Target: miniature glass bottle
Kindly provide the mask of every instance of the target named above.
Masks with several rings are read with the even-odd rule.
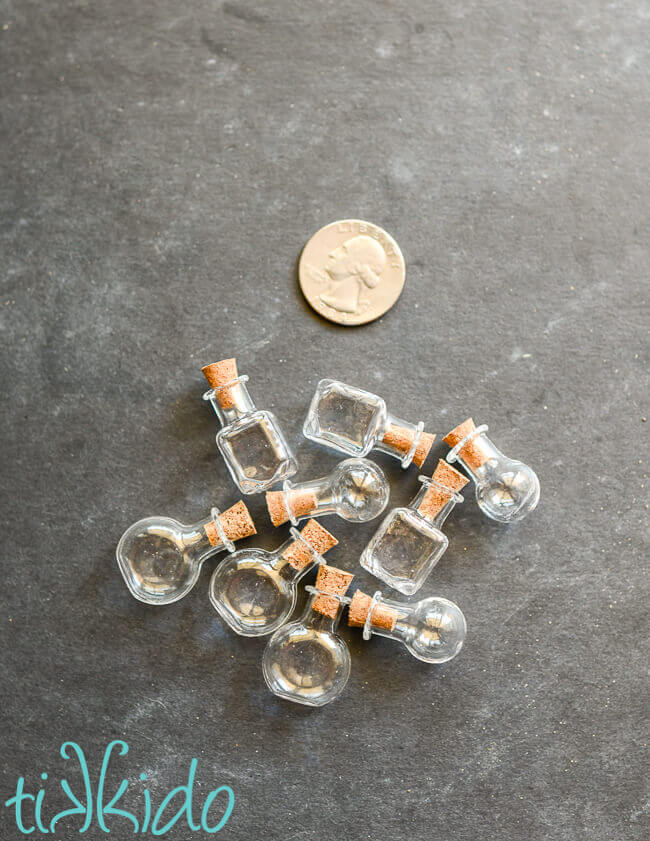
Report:
[[[334,513],[351,522],[366,522],[380,515],[387,505],[389,497],[389,486],[384,473],[377,465],[367,459],[354,458],[341,461],[328,476],[306,482],[294,484],[286,480],[281,491],[267,491],[266,500],[269,514],[274,527],[289,521],[295,526],[303,519]]]
[[[413,424],[389,414],[384,399],[367,391],[330,379],[323,379],[318,384],[303,426],[303,434],[308,438],[354,456],[365,456],[374,448],[400,459],[403,468],[407,468],[412,462],[419,467],[424,463],[436,436],[423,431],[424,423]]]
[[[442,525],[457,503],[463,500],[458,492],[470,481],[444,461],[440,460],[431,478],[420,476],[422,487],[409,506],[395,508],[389,512],[363,552],[360,560],[361,566],[392,587],[407,595],[412,595],[418,591],[447,548],[448,539],[441,530]]]
[[[215,569],[210,584],[210,600],[220,615],[236,633],[245,636],[260,636],[272,633],[287,621],[296,604],[298,583],[314,565],[324,563],[322,555],[339,542],[315,520],[309,520],[300,533],[292,527],[291,537],[273,552],[255,548],[241,550],[231,555]]]
[[[305,587],[310,596],[302,618],[279,628],[269,640],[263,655],[263,675],[270,690],[279,697],[308,706],[322,706],[336,699],[346,686],[350,672],[350,655],[347,645],[336,632],[343,608],[350,600],[344,596],[354,576],[350,574],[329,566],[320,565],[315,587]]]
[[[116,550],[116,556],[120,571],[132,595],[138,600],[153,605],[170,604],[184,597],[196,585],[203,562],[210,556],[226,550],[235,552],[233,542],[256,533],[255,527],[245,504],[240,501],[221,514],[217,508],[213,508],[209,517],[193,525],[184,525],[173,519],[164,517],[151,517],[136,522],[121,537]]]
[[[457,459],[474,480],[476,500],[483,513],[502,524],[521,520],[537,506],[540,495],[540,485],[536,473],[523,462],[511,459],[502,454],[486,435],[488,425],[476,426],[470,418],[446,435],[444,440],[452,449],[447,456],[447,461],[452,464]]]
[[[384,599],[380,590],[371,597],[357,590],[351,600],[348,617],[348,624],[353,627],[363,627],[363,637],[367,642],[373,633],[402,642],[413,656],[426,663],[439,664],[449,661],[460,652],[466,635],[466,623],[463,613],[455,603],[441,597],[430,597],[415,603],[402,603],[398,601]]]
[[[297,470],[297,463],[284,437],[275,416],[269,411],[256,409],[245,384],[249,380],[246,375],[238,376],[235,358],[210,364],[202,369],[210,388],[202,397],[211,403],[223,427],[216,435],[217,445],[235,482],[243,494],[250,494],[265,491],[279,481],[295,474]]]

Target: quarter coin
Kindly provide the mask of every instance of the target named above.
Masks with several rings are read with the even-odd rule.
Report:
[[[303,294],[312,308],[330,321],[349,326],[361,325],[379,318],[393,306],[401,294],[405,280],[405,265],[403,255],[395,240],[384,230],[375,224],[359,220],[340,220],[323,227],[312,236],[304,247],[299,264],[299,281]]]

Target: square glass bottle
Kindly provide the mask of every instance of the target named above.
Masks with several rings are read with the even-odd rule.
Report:
[[[395,589],[407,595],[412,595],[418,591],[448,546],[448,539],[441,530],[442,525],[455,505],[464,499],[457,493],[469,480],[449,465],[440,459],[432,478],[420,476],[422,487],[409,506],[396,508],[390,511],[365,549],[360,560],[361,566]]]
[[[211,388],[202,397],[211,403],[223,427],[216,435],[217,445],[235,482],[243,494],[250,494],[265,491],[281,480],[294,475],[297,470],[297,463],[285,439],[274,413],[256,408],[246,388],[247,376],[238,376],[235,359],[227,359],[204,367],[202,370]]]
[[[436,436],[423,431],[424,426],[422,422],[415,424],[400,419],[388,412],[385,401],[375,394],[331,379],[322,379],[318,384],[303,426],[303,434],[309,439],[334,448],[349,455],[365,457],[374,447],[400,460],[404,469],[412,463],[421,468]]]

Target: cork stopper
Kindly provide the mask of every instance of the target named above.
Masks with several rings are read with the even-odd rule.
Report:
[[[415,433],[407,428],[391,423],[386,430],[382,438],[382,443],[405,456],[409,454],[414,442]],[[421,467],[426,459],[435,439],[435,435],[430,433],[422,432],[421,434],[413,456],[413,462],[416,466]]]
[[[316,589],[324,592],[317,596],[313,603],[313,609],[325,616],[336,618],[340,603],[338,599],[329,594],[344,596],[354,577],[353,575],[337,568],[325,565],[320,565],[315,584]]]
[[[211,389],[218,389],[230,382],[238,377],[237,367],[235,358],[229,358],[205,366],[201,369]],[[216,393],[216,398],[223,409],[231,409],[234,405],[232,391],[231,389],[222,389]]]
[[[482,453],[481,449],[474,440],[464,445],[458,453],[472,470],[478,469],[488,458]],[[453,448],[468,435],[474,431],[476,427],[472,418],[469,418],[454,429],[444,437],[443,441]]]
[[[219,521],[224,533],[229,540],[234,541],[248,537],[257,533],[253,521],[247,508],[243,501],[240,501],[219,515]],[[205,532],[211,545],[215,546],[222,542],[217,525],[213,521],[206,524],[205,528]]]
[[[413,459],[413,463],[419,468],[423,465],[430,451],[435,439],[435,434],[423,432],[417,445]]]
[[[406,428],[393,424],[389,424],[383,437],[381,442],[406,456],[410,450],[413,443],[413,433]]]
[[[427,517],[435,517],[439,512],[449,501],[454,493],[458,492],[469,482],[469,478],[462,474],[441,458],[438,462],[431,479],[438,484],[429,486],[418,508],[419,513]],[[449,489],[448,493],[442,487]]]
[[[290,490],[288,495],[291,512],[296,520],[303,517],[308,516],[314,511],[317,506],[317,502],[316,495],[311,491]],[[290,513],[286,504],[284,491],[271,491],[266,493],[266,501],[269,515],[274,526],[279,526],[287,522],[290,518]]]
[[[322,555],[338,544],[338,540],[324,528],[315,519],[310,519],[301,531],[301,537],[317,554]],[[283,553],[283,557],[287,559],[292,567],[298,571],[313,563],[313,556],[300,540],[294,540]]]
[[[356,627],[364,627],[372,601],[371,597],[359,590],[357,590],[352,598],[349,608],[348,619],[349,626]],[[399,614],[395,610],[390,608],[378,601],[374,606],[371,617],[371,627],[379,628],[391,631],[395,628]]]

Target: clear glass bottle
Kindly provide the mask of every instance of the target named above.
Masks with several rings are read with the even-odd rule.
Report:
[[[366,522],[380,515],[388,503],[390,491],[386,476],[377,465],[367,459],[354,458],[341,461],[328,476],[297,484],[285,480],[282,491],[267,491],[266,500],[269,514],[274,527],[289,521],[295,526],[303,519],[334,513],[351,522]]]
[[[523,462],[511,459],[502,454],[486,435],[488,425],[476,426],[470,417],[446,436],[444,440],[452,449],[447,456],[448,463],[458,460],[474,481],[476,500],[483,513],[502,524],[521,520],[537,506],[540,496],[540,485],[536,473]]]
[[[217,445],[235,482],[243,494],[250,494],[265,491],[281,480],[295,474],[297,470],[297,462],[284,437],[274,414],[265,410],[257,410],[246,388],[247,376],[238,376],[235,358],[210,364],[202,369],[210,388],[202,397],[210,402],[223,427],[216,435]]]
[[[233,542],[256,533],[255,527],[245,504],[241,501],[221,514],[217,508],[213,508],[209,517],[193,525],[184,525],[174,519],[163,517],[152,517],[141,520],[130,526],[122,536],[116,550],[116,557],[120,571],[132,595],[140,601],[155,605],[170,604],[184,597],[196,585],[203,562],[210,556],[226,550],[235,552]]]
[[[263,674],[268,687],[277,696],[298,703],[310,706],[321,706],[332,701],[340,695],[347,683],[350,672],[350,657],[347,645],[336,632],[343,608],[350,600],[344,596],[354,576],[350,574],[326,565],[320,565],[315,587],[305,587],[310,596],[302,618],[279,628],[269,640],[263,655]]]
[[[309,439],[334,448],[349,455],[364,457],[374,448],[400,459],[403,468],[407,468],[412,462],[419,467],[424,463],[436,436],[423,431],[424,423],[412,424],[389,413],[384,399],[367,391],[330,379],[322,379],[318,384],[303,426],[303,434]]]
[[[440,460],[431,478],[420,476],[422,487],[409,506],[394,508],[387,515],[366,547],[360,559],[361,566],[392,587],[404,594],[411,595],[418,591],[448,546],[448,539],[440,529],[456,504],[464,500],[458,492],[470,481],[444,461]]]
[[[460,652],[466,635],[466,622],[463,614],[456,604],[446,599],[438,597],[427,598],[415,603],[403,603],[383,598],[381,591],[376,591],[372,598],[360,591],[356,591],[350,603],[348,618],[348,624],[353,627],[363,627],[363,637],[367,642],[373,633],[402,642],[412,655],[423,662],[437,664],[449,661]]]
[[[301,532],[291,528],[291,537],[273,552],[255,548],[241,550],[231,555],[216,568],[211,579],[209,592],[211,603],[220,615],[236,633],[245,636],[260,636],[269,634],[285,623],[294,610],[297,597],[298,583],[314,565],[324,563],[322,555],[339,542],[325,529],[313,519],[308,521]]]

